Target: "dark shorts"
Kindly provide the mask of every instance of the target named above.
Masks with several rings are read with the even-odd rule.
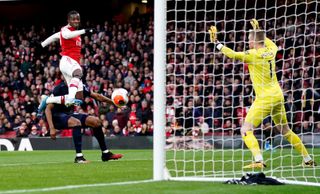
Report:
[[[76,119],[80,120],[82,126],[85,126],[85,121],[88,116],[87,114],[74,113],[70,114],[62,113],[53,113],[53,123],[55,128],[58,129],[67,129],[68,127],[68,120],[72,117],[76,118]]]

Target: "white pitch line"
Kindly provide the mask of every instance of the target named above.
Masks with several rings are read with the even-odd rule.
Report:
[[[73,162],[72,160],[68,161],[63,161],[49,162],[51,161],[46,162],[30,163],[20,163],[4,164],[0,164],[0,167],[18,166],[22,166],[37,165],[54,164],[70,163],[74,163]],[[133,161],[150,161],[153,159],[132,159],[128,160],[124,159],[120,159],[122,160],[112,161],[112,160],[108,162],[116,162]],[[88,160],[91,162],[103,162],[100,160]]]
[[[42,188],[36,189],[30,189],[12,190],[0,191],[0,194],[22,193],[43,192],[55,191],[64,190],[75,189],[87,187],[97,187],[110,186],[127,185],[144,183],[155,182],[155,181],[150,179],[150,180],[133,181],[123,182],[104,183],[89,184],[75,185],[71,185],[55,187]]]
[[[34,163],[18,163],[4,164],[0,164],[0,167],[4,167],[15,166],[22,166],[35,165],[50,164],[56,164],[63,163],[67,163],[68,162],[64,161],[48,162],[50,161],[46,162],[42,162]]]

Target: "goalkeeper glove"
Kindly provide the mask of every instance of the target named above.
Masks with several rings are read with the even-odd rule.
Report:
[[[215,43],[216,44],[216,48],[219,50],[221,50],[223,46],[224,45],[220,43],[217,39],[217,34],[216,36],[217,31],[217,28],[215,26],[211,26],[209,30],[208,31],[210,35],[210,39],[211,43]]]
[[[217,32],[217,28],[215,26],[211,26],[209,30],[208,31],[210,35],[210,39],[211,43],[215,43],[217,40],[216,34]]]
[[[260,29],[258,21],[256,19],[252,19],[250,22],[254,30],[259,29]]]
[[[96,29],[92,28],[87,28],[89,29],[85,29],[85,33],[88,33],[86,34],[91,33],[96,33]]]

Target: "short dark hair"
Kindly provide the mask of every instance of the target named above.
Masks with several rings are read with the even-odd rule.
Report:
[[[249,34],[254,37],[254,40],[259,43],[263,43],[265,38],[265,31],[263,30],[251,30],[250,29]]]
[[[74,10],[73,10],[71,11],[67,14],[67,16],[68,20],[71,16],[71,15],[75,15],[80,13]]]

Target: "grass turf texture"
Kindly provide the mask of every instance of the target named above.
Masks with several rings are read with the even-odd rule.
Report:
[[[100,161],[100,152],[96,150],[84,151],[86,158],[92,162],[89,164],[73,164],[74,155],[74,151],[45,151],[23,152],[0,152],[0,193],[7,191],[20,190],[25,190],[26,194],[32,189],[36,189],[65,186],[70,185],[97,184],[101,183],[105,184],[119,182],[146,180],[152,179],[152,150],[128,150],[114,151],[124,154],[124,158],[118,161],[112,161],[104,163]],[[304,192],[309,194],[320,192],[320,187],[302,186],[296,185],[274,186],[253,186],[225,185],[221,183],[201,182],[187,182],[161,181],[122,185],[104,185],[80,188],[46,191],[46,193],[131,193],[198,193],[266,193],[270,194],[275,193],[300,193]],[[190,152],[186,154],[189,158],[189,154],[197,160],[203,157],[208,161],[212,156],[209,151],[204,154],[199,152],[194,154]],[[235,168],[230,161],[222,165],[226,169],[231,168]],[[315,172],[319,182],[320,171],[317,167]],[[167,158],[172,158],[172,152],[168,152]],[[226,151],[224,155],[225,159],[231,152]],[[39,191],[35,190],[31,193],[44,193],[44,191]],[[235,161],[239,160],[238,155],[234,155]],[[298,158],[293,158],[299,162],[302,161]],[[182,151],[177,154],[186,155]],[[192,170],[187,164],[187,170]],[[217,159],[219,152],[215,152]],[[272,163],[275,167],[276,160]],[[300,171],[300,173],[304,172],[306,174],[307,171]],[[320,150],[316,150],[319,155]],[[215,170],[219,167],[217,164]],[[319,157],[315,160],[319,161]],[[168,163],[169,167],[172,164]],[[196,167],[197,171],[199,167]]]

